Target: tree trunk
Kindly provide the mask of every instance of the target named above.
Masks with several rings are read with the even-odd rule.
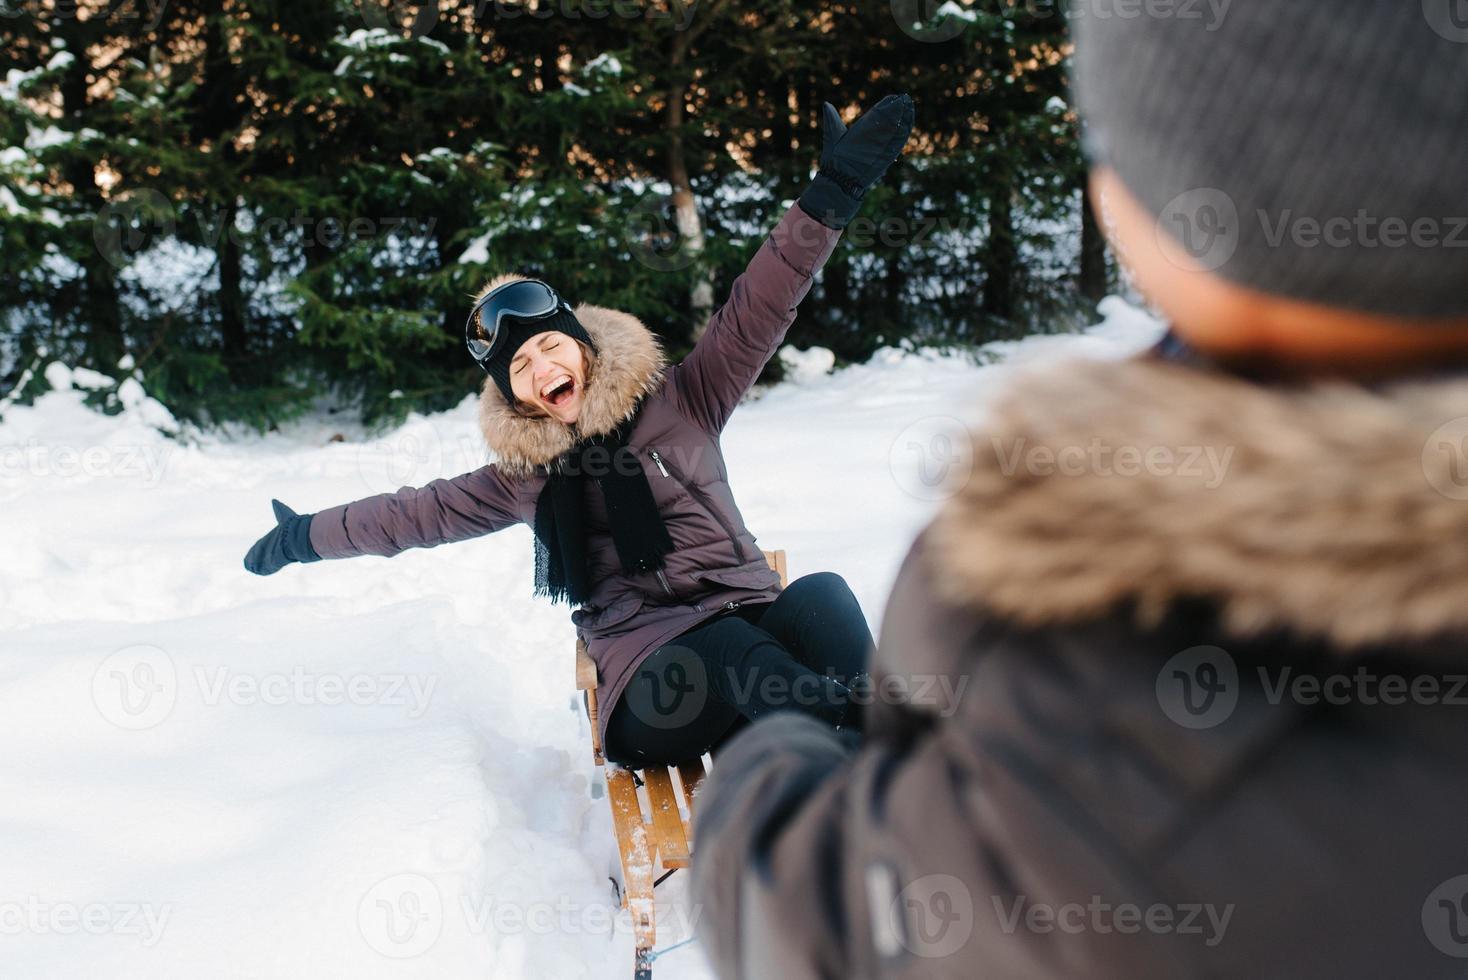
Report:
[[[219,267],[219,291],[217,302],[220,318],[221,344],[224,360],[231,376],[237,379],[248,364],[248,343],[243,288],[243,273],[241,249],[232,232],[237,214],[238,202],[232,200],[224,212],[224,221],[216,251]]]
[[[1090,198],[1082,186],[1082,225],[1079,290],[1082,296],[1093,303],[1099,303],[1109,292],[1109,280],[1107,262],[1106,242]]]
[[[772,107],[771,129],[773,136],[772,168],[776,175],[778,193],[781,200],[793,197],[797,190],[801,160],[803,153],[789,103],[794,95],[794,87],[788,85],[771,89]]]
[[[79,302],[73,302],[79,320],[86,328],[83,360],[104,374],[113,375],[126,349],[121,308],[115,276],[117,271],[98,248],[83,248],[84,283]],[[89,107],[87,74],[92,68],[88,52],[96,33],[87,22],[71,17],[58,18],[58,32],[67,42],[66,49],[78,54],[65,70],[61,85],[62,107],[69,131],[76,132],[84,127]],[[74,157],[64,168],[64,179],[72,185],[75,201],[86,211],[99,215],[107,203],[96,185],[92,161]],[[91,239],[93,232],[89,226],[86,236]]]
[[[982,303],[984,312],[995,319],[1012,320],[1015,314],[1014,289],[1018,258],[1015,236],[1012,194],[1006,184],[991,196],[989,203],[989,236],[985,266],[985,278]]]
[[[670,59],[668,100],[664,117],[664,126],[667,138],[667,171],[672,190],[672,202],[680,252],[696,262],[705,246],[704,234],[690,180],[683,137],[684,103],[687,93],[686,59],[691,37],[687,31],[675,34]],[[714,303],[713,283],[709,272],[704,270],[690,288],[689,303],[695,343],[701,337],[711,316]]]
[[[547,93],[560,91],[562,87],[558,62],[560,51],[559,43],[548,36],[541,47],[539,59],[538,74],[542,92]]]

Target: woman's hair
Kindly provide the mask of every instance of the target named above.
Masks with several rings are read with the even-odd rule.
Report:
[[[586,343],[576,338],[570,338],[581,348],[583,359],[584,384],[589,387],[594,375],[597,361],[595,353]],[[513,398],[510,407],[513,412],[525,419],[549,417],[543,411],[529,409],[517,398]]]

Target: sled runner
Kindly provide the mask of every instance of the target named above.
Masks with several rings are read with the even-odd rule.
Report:
[[[595,763],[603,768],[623,875],[622,902],[631,915],[636,947],[635,980],[650,980],[653,948],[656,934],[654,886],[677,869],[689,866],[692,848],[692,809],[706,770],[698,757],[669,767],[649,767],[636,772],[606,762],[600,738],[596,694],[599,673],[580,638],[576,645],[576,688],[585,693]],[[778,573],[782,588],[788,584],[785,551],[763,551],[769,566]]]

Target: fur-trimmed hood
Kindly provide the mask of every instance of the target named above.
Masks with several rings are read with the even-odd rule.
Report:
[[[1073,362],[1022,375],[1004,394],[972,439],[969,478],[931,527],[927,572],[941,601],[982,608],[1031,626],[1081,621],[1130,605],[1144,623],[1153,622],[1177,599],[1204,598],[1217,602],[1226,629],[1244,635],[1280,628],[1327,640],[1340,648],[1437,636],[1468,627],[1468,474],[1461,472],[1468,433],[1468,378],[1409,383],[1374,389],[1339,382],[1271,387],[1148,358],[1119,363]]]
[[[486,377],[480,396],[479,420],[484,439],[497,456],[499,467],[512,476],[524,476],[570,449],[585,437],[608,433],[629,416],[640,397],[656,389],[663,381],[667,360],[658,338],[636,317],[621,311],[583,303],[574,308],[574,313],[597,347],[596,363],[589,373],[580,420],[572,427],[550,418],[528,418],[514,411],[492,379]],[[495,277],[480,291],[480,297],[501,284],[526,277],[511,274]]]

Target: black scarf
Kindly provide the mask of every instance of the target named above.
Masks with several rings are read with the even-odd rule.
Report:
[[[534,526],[536,542],[535,594],[582,605],[589,600],[591,590],[583,509],[589,479],[600,487],[605,501],[609,527],[623,572],[630,574],[648,573],[664,567],[664,556],[674,548],[637,453],[624,443],[644,405],[640,401],[631,415],[612,432],[584,439],[547,467],[547,481],[537,501]]]

